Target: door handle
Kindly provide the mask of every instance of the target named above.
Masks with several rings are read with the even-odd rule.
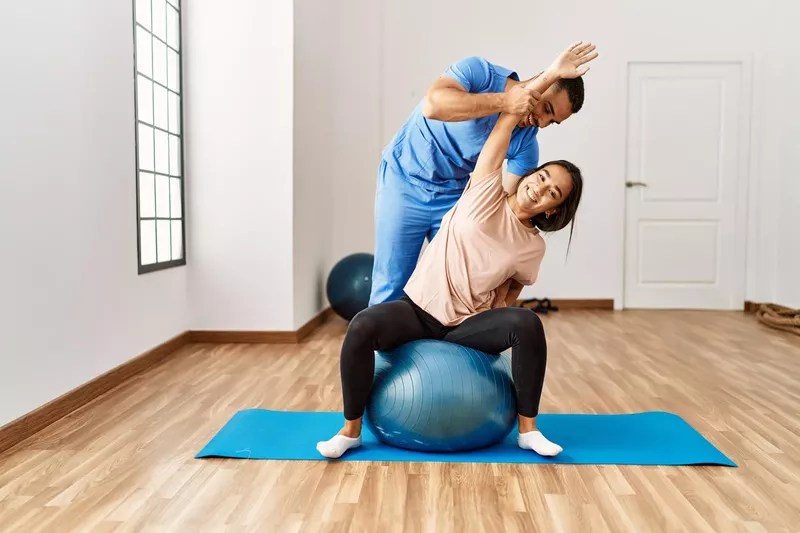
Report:
[[[635,182],[628,181],[626,182],[626,186],[627,188],[638,187],[647,187],[647,184],[642,182]]]

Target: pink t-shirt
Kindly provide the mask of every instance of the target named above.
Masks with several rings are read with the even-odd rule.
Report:
[[[502,184],[502,170],[500,169],[476,183],[471,182],[456,204],[443,218],[440,229],[423,254],[404,290],[411,300],[445,326],[457,325],[470,316],[489,309],[506,306],[505,299],[513,279],[524,285],[530,285],[536,281],[546,245],[538,230],[524,225],[515,215],[508,204]]]

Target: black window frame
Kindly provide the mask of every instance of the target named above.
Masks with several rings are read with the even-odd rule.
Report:
[[[137,22],[137,0],[131,0],[132,8],[134,64],[133,69],[134,101],[135,161],[136,227],[137,251],[137,266],[139,275],[185,266],[187,262],[186,229],[186,190],[184,111],[184,100],[185,94],[183,74],[183,60],[184,42],[182,22],[183,7],[181,0],[164,0],[167,10],[172,6],[177,11],[178,37],[178,49],[173,48],[168,42],[156,36],[153,30],[153,0],[149,0],[151,12],[149,29]],[[178,137],[180,150],[180,177],[167,173],[167,179],[180,178],[180,198],[181,214],[179,218],[168,218],[158,217],[156,211],[153,217],[142,217],[140,202],[140,173],[152,173],[155,181],[156,176],[165,176],[157,171],[154,164],[153,171],[140,169],[140,149],[139,129],[140,123],[159,131]],[[175,94],[179,97],[177,134],[156,126],[154,118],[153,125],[139,120],[139,75],[156,85],[164,87],[167,91]],[[138,28],[148,33],[152,39],[158,39],[169,50],[177,53],[178,91],[174,91],[167,86],[155,80],[155,72],[148,76],[138,71]],[[157,229],[159,220],[170,220],[170,255],[172,255],[172,233],[171,224],[173,220],[181,220],[181,257],[159,262],[156,254],[156,263],[142,264],[142,221],[155,220],[155,232]],[[154,65],[153,54],[153,46],[151,43],[151,71]],[[158,249],[157,236],[155,242],[156,252]],[[151,98],[153,107],[155,107],[155,98]],[[155,147],[153,155],[155,161]]]

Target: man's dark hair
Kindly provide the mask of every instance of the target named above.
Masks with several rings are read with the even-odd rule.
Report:
[[[575,113],[579,112],[583,105],[584,101],[584,84],[582,76],[577,78],[559,79],[556,83],[557,90],[567,90],[568,97],[572,105],[572,112]]]

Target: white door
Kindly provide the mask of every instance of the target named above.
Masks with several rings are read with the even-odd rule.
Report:
[[[740,63],[676,63],[630,63],[628,71],[628,125],[626,181],[625,290],[624,306],[630,308],[742,309],[745,274],[745,219],[736,212],[740,181],[744,182],[746,174],[740,163],[740,131],[747,112],[741,97],[743,68]]]

